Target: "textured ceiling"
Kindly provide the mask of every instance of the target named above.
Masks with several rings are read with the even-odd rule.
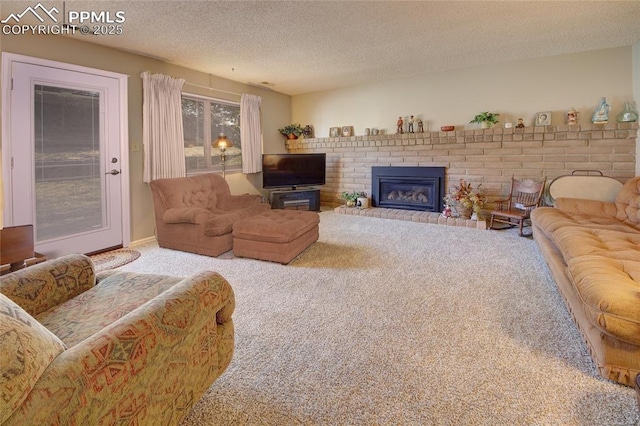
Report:
[[[640,40],[640,1],[463,1],[193,1],[66,1],[66,10],[125,11],[124,35],[116,36],[76,36],[83,40],[151,56],[168,62],[244,83],[256,84],[270,82],[274,91],[294,95],[372,82],[410,77],[429,73],[496,63],[630,45]],[[36,2],[2,2],[2,16],[23,10],[25,6]],[[57,5],[61,9],[62,2],[41,0],[45,6]]]

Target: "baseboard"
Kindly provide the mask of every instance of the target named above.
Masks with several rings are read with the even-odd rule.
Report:
[[[151,236],[153,237],[149,237],[137,240],[130,243],[129,247],[133,247],[149,243],[153,242],[157,241],[156,240],[155,236]]]

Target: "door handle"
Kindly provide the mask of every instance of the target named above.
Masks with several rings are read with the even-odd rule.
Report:
[[[110,171],[105,173],[105,174],[116,175],[120,174],[121,173],[120,170],[114,169],[113,169]]]

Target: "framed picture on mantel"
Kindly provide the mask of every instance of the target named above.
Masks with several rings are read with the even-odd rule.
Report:
[[[330,130],[329,136],[332,137],[340,137],[341,135],[341,129],[338,127],[331,127]]]
[[[536,117],[536,121],[535,125],[538,126],[544,126],[551,125],[551,113],[552,112],[549,111],[545,112],[541,112],[537,113]]]

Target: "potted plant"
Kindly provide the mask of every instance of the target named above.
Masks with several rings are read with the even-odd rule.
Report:
[[[365,197],[367,193],[363,192],[354,191],[352,192],[345,191],[342,193],[342,197],[346,202],[347,207],[352,207],[356,205],[356,202],[359,197]]]
[[[471,184],[466,182],[464,179],[460,179],[460,183],[459,186],[454,186],[453,190],[445,199],[446,206],[455,207],[461,218],[469,219],[474,215],[478,217],[481,210],[486,203],[487,199],[480,183],[475,190]]]
[[[278,131],[289,139],[296,139],[302,135],[303,133],[303,129],[301,125],[297,123],[296,123],[285,126],[284,128],[278,129]]]
[[[500,114],[496,113],[488,112],[481,112],[475,116],[473,120],[470,121],[470,123],[480,123],[483,129],[489,128],[495,124],[499,122],[498,118]]]

